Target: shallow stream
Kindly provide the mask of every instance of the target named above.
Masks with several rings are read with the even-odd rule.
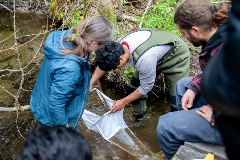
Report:
[[[20,112],[0,112],[0,138],[1,136],[0,143],[0,159],[3,160],[15,159],[17,155],[22,148],[25,141],[23,137],[26,137],[34,128],[39,126],[30,111],[24,111]],[[153,97],[148,99],[148,112],[145,118],[139,123],[133,123],[133,117],[131,113],[131,107],[125,107],[124,112],[124,119],[129,129],[136,138],[133,138],[134,142],[141,148],[146,150],[140,154],[151,153],[155,157],[162,158],[163,155],[157,141],[156,133],[156,129],[157,123],[159,116],[167,112],[168,110],[168,104],[157,98]],[[106,141],[100,134],[90,130],[89,131],[82,120],[81,120],[79,124],[81,129],[81,132],[91,145],[94,160],[110,160],[114,159],[125,160],[135,160],[139,159],[134,152],[130,151],[128,147],[120,147],[116,145],[114,138],[110,141]],[[93,111],[97,114],[101,115],[103,111],[99,105],[97,95],[90,93],[90,95],[87,106],[87,109]],[[121,98],[123,94],[120,91],[108,88],[110,86],[103,86],[103,92],[114,100]]]
[[[151,93],[147,102],[148,108],[148,112],[145,118],[139,123],[133,123],[133,119],[131,107],[125,107],[124,112],[124,119],[130,131],[136,138],[137,144],[144,147],[144,152],[153,154],[153,157],[163,158],[163,155],[157,141],[156,133],[156,129],[159,116],[169,111],[168,104],[164,100],[164,95],[158,95],[158,98],[155,94]],[[17,112],[0,112],[0,160],[6,160],[15,159],[22,148],[25,141],[24,137],[34,129],[34,128],[39,126],[38,124],[32,115],[30,110]],[[94,160],[111,160],[115,159],[124,160],[134,160],[140,157],[133,153],[123,146],[122,148],[116,145],[114,138],[109,142],[102,138],[98,133],[88,130],[81,119],[80,124],[81,132],[91,145]],[[18,36],[25,35],[32,35],[25,37],[19,38],[17,43],[20,45],[29,41],[35,35],[33,34],[41,32],[42,26],[50,25],[46,16],[38,13],[19,13],[17,16],[17,29],[19,27]],[[0,72],[0,107],[4,106],[13,106],[14,101],[14,97],[7,93],[6,90],[10,93],[15,94],[18,89],[20,81],[19,80],[20,74],[10,73],[3,71],[5,72]],[[11,19],[12,15],[5,11],[0,10],[1,19],[0,20],[0,50],[8,48],[13,45],[13,40],[11,35],[13,34],[13,20]],[[27,64],[38,51],[39,55],[34,61],[33,66],[39,62],[41,50],[37,50],[41,47],[42,38],[38,37],[24,46],[19,48],[20,59],[23,66]],[[7,69],[18,69],[15,52],[11,50],[7,50],[6,52],[0,52],[0,70]],[[24,85],[23,86],[25,90],[22,91],[19,101],[21,105],[29,105],[29,96],[36,77],[36,73],[32,73],[25,77]],[[124,91],[116,89],[114,85],[104,81],[101,81],[101,86],[103,93],[110,97],[111,99],[116,100],[124,96]],[[87,109],[92,109],[99,114],[104,111],[99,106],[96,96],[90,93],[90,95],[87,106]]]

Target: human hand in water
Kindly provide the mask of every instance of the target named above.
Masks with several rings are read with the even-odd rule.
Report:
[[[195,94],[192,90],[188,89],[183,96],[181,100],[182,104],[182,108],[183,110],[187,110],[191,108],[193,104],[193,102],[195,98]]]
[[[205,105],[201,107],[197,110],[196,111],[197,114],[201,116],[209,122],[211,121],[211,117],[213,113],[213,111],[212,107],[208,105]]]
[[[124,99],[120,99],[122,100],[117,100],[113,105],[113,106],[109,112],[110,113],[114,113],[114,112],[122,110],[128,103],[126,103]]]

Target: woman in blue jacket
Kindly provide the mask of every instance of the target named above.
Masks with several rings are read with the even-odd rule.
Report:
[[[96,17],[92,17],[82,20],[78,27],[72,30],[62,30],[54,31],[47,36],[44,46],[44,51],[45,57],[43,61],[35,84],[30,99],[30,107],[34,116],[39,122],[43,126],[66,125],[64,126],[73,128],[79,131],[78,123],[86,106],[89,91],[90,77],[90,68],[88,62],[89,53],[93,52],[101,46],[109,42],[113,37],[113,29],[109,22],[104,18],[100,16]]]

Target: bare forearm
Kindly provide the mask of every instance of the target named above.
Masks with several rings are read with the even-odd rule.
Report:
[[[126,103],[127,104],[131,103],[131,102],[140,98],[143,96],[137,88],[136,90],[129,95],[124,98],[123,98]]]
[[[135,91],[126,97],[120,100],[117,100],[114,104],[112,108],[109,113],[110,113],[122,110],[126,105],[137,99],[138,99],[143,96],[139,91],[137,88]]]
[[[92,77],[90,82],[90,86],[96,85],[95,84],[106,72],[101,70],[98,66],[95,70],[95,71]]]

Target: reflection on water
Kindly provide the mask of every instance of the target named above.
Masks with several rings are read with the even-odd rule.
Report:
[[[153,95],[149,95],[148,103],[148,112],[144,120],[137,124],[133,124],[133,119],[131,107],[125,107],[124,112],[124,119],[129,129],[120,131],[116,136],[110,139],[111,142],[104,140],[98,133],[88,130],[82,120],[79,123],[82,133],[91,145],[94,160],[134,160],[144,156],[162,157],[162,155],[158,156],[161,151],[158,144],[156,134],[156,128],[159,116],[167,112],[168,112],[168,104],[164,103],[162,99],[160,99]],[[24,137],[34,129],[34,128],[39,126],[30,111],[23,111],[18,113],[16,112],[0,112],[0,160],[5,160],[16,159],[17,155],[21,150],[25,141]],[[23,15],[19,15],[19,22],[26,22],[26,24],[17,24],[26,30],[20,33],[29,34],[27,31],[33,32],[33,29],[38,30],[41,25],[45,25],[39,17],[39,15],[32,16],[21,14]],[[101,104],[101,101],[97,98],[98,96],[91,93],[88,100],[87,109],[99,115],[102,115],[109,110],[105,106]],[[103,86],[103,93],[112,99],[115,100],[122,98],[124,94],[122,91],[117,91],[115,86],[107,87],[109,86]],[[1,79],[1,85],[4,85],[9,90],[14,93],[15,87],[19,84],[17,75],[14,75],[15,80]],[[0,91],[0,105],[2,106],[12,106],[14,99],[10,96],[1,90]],[[34,55],[39,46],[34,43],[33,46],[25,48],[23,47],[18,50],[26,54],[26,50]],[[26,105],[29,103],[29,98],[30,92],[24,93],[21,100],[21,104]],[[12,64],[14,68],[15,61],[0,62],[0,67],[1,69]],[[11,35],[13,31],[9,30],[0,31],[0,39],[6,39],[3,37],[9,37],[3,34],[5,33]],[[30,80],[25,79],[26,84],[25,89],[32,88],[29,84],[34,82],[33,76],[30,76]],[[35,21],[40,23],[34,23],[34,25],[31,29],[30,24],[33,24],[31,20],[36,16],[37,17]],[[28,61],[29,56],[25,56],[21,56]],[[119,141],[126,146],[119,145]],[[10,42],[5,44],[11,46]],[[24,38],[24,42],[29,40]],[[14,88],[11,91],[10,86]],[[39,43],[36,39],[34,42]],[[5,102],[11,103],[9,105]],[[15,84],[16,80],[17,85]]]
[[[106,143],[103,148],[99,148],[96,144],[96,139],[93,138],[100,136],[98,133],[93,133],[96,135],[93,137],[88,137],[90,131],[91,134],[93,131],[86,130],[82,130],[83,134],[87,137],[90,143],[94,152],[101,152],[105,154],[105,158],[101,157],[100,159],[113,159],[116,155],[120,159],[127,159],[136,160],[142,157],[155,157],[162,158],[163,156],[157,141],[156,130],[158,120],[159,116],[167,112],[168,112],[168,104],[163,102],[163,100],[157,98],[153,95],[150,94],[149,96],[154,98],[149,98],[148,103],[148,112],[145,118],[139,123],[136,124],[132,122],[134,119],[132,115],[132,111],[131,107],[124,107],[124,119],[129,129],[121,130],[114,136],[108,140],[111,142],[106,142],[102,137],[97,140],[99,140]],[[96,94],[96,92],[91,92],[89,97],[89,101],[87,106],[87,110],[88,110],[99,115],[106,113],[108,111],[105,106],[102,105],[101,101]],[[124,95],[123,91],[118,91],[115,87],[111,86],[103,86],[103,93],[107,95],[110,99],[116,100],[122,98]],[[97,160],[99,155],[94,155]],[[84,132],[87,131],[87,133]]]
[[[129,128],[125,128],[127,129],[121,129],[117,132],[115,136],[114,136],[109,140],[112,142],[120,148],[125,151],[137,158],[137,159],[145,157],[152,157],[153,155],[153,153],[139,140]]]
[[[22,111],[24,112],[18,114],[18,119],[17,117],[17,113],[15,112],[0,112],[0,159],[2,160],[6,160],[15,159],[17,154],[20,152],[25,141],[23,137],[27,137],[25,136],[32,131],[34,127],[37,127],[38,125],[31,112],[29,111]]]
[[[90,99],[94,99],[96,101],[90,101],[93,102],[97,102],[101,101],[100,104],[94,105],[88,105],[87,108],[88,111],[85,111],[82,118],[89,129],[90,129],[97,132],[102,135],[102,137],[108,141],[109,141],[120,148],[121,149],[125,151],[129,154],[133,156],[137,159],[145,157],[152,157],[153,153],[138,139],[135,135],[126,125],[123,119],[123,111],[125,110],[108,115],[100,116],[102,115],[97,112],[92,110],[96,110],[96,106],[106,106],[103,108],[109,108],[113,105],[114,101],[110,99],[103,94],[97,90],[95,90],[90,93]]]
[[[79,123],[82,133],[91,145],[94,160],[113,160],[117,159],[122,160],[136,160],[140,158],[145,156],[150,157],[158,157],[160,158],[164,155],[156,156],[161,151],[158,145],[156,134],[156,127],[159,116],[164,112],[164,108],[166,109],[165,103],[161,104],[163,102],[157,102],[155,99],[155,104],[150,104],[146,118],[138,125],[132,124],[133,118],[131,114],[131,108],[126,107],[124,111],[124,119],[129,128],[125,130],[120,130],[120,132],[110,139],[111,142],[105,140],[97,133],[87,129],[87,128],[81,119],[80,123]],[[6,113],[0,111],[0,138],[1,136],[0,147],[1,152],[0,155],[0,159],[3,160],[15,159],[17,155],[21,149],[24,143],[24,139],[20,136],[26,137],[26,135],[32,131],[38,124],[32,116],[31,111],[24,111],[19,114],[16,124],[16,119],[17,115],[16,112]],[[104,114],[107,111],[104,106],[96,106],[101,101],[97,98],[98,96],[91,93],[89,97],[87,108],[95,112]],[[119,99],[119,91],[104,88],[104,93],[113,99]],[[123,143],[119,143],[120,140]],[[128,146],[134,146],[131,148]]]

